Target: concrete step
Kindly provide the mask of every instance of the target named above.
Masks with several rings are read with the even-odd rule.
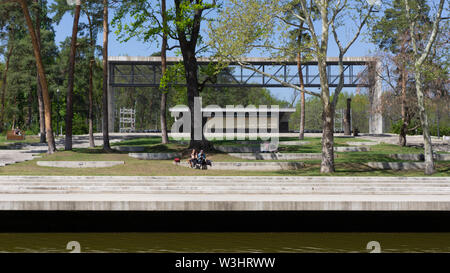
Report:
[[[360,147],[335,147],[334,150],[336,152],[366,152],[371,150],[370,147],[358,146]]]
[[[164,181],[169,182],[173,181],[178,182],[193,181],[210,183],[215,181],[230,182],[247,182],[251,181],[264,182],[314,182],[323,183],[327,182],[338,183],[348,183],[350,182],[361,183],[365,182],[370,183],[378,182],[399,183],[450,183],[450,177],[429,177],[425,176],[415,177],[381,177],[377,176],[367,177],[351,176],[353,177],[343,176],[256,176],[0,176],[0,183],[5,182],[48,182],[52,181],[69,182],[81,182],[85,181],[98,182],[141,182]]]
[[[37,165],[43,167],[65,168],[103,168],[116,166],[120,165],[124,165],[126,163],[123,161],[37,161]]]
[[[382,194],[386,195],[393,194],[425,194],[450,195],[450,180],[437,179],[426,181],[415,181],[408,179],[404,182],[387,181],[381,182],[374,181],[370,182],[357,181],[349,182],[317,181],[299,178],[281,181],[257,179],[251,180],[245,179],[240,181],[220,179],[213,179],[209,180],[202,177],[161,177],[157,179],[142,180],[140,181],[128,180],[124,177],[110,181],[99,179],[99,181],[83,179],[75,180],[68,179],[64,180],[59,179],[51,181],[52,177],[45,181],[29,180],[24,179],[13,181],[7,180],[8,177],[0,177],[0,193],[25,193],[29,194],[34,193],[103,193],[114,192],[122,194],[165,194],[169,193],[186,194],[196,193],[209,194],[224,194],[228,193],[237,194],[328,194]],[[29,179],[33,177],[22,177]]]
[[[158,195],[169,194],[176,194],[180,195],[193,194],[209,195],[216,194],[235,194],[242,195],[253,194],[276,195],[292,194],[299,195],[311,194],[324,195],[381,195],[385,196],[394,195],[412,195],[416,196],[425,195],[450,196],[449,192],[444,193],[432,190],[418,192],[396,191],[386,190],[388,191],[347,191],[343,190],[339,191],[305,191],[285,190],[281,190],[269,193],[267,190],[248,190],[244,191],[240,190],[169,190],[128,191],[124,193],[123,192],[106,190],[98,191],[70,190],[56,190],[58,189],[50,190],[47,189],[42,191],[30,190],[13,191],[0,191],[0,194],[46,194],[44,195],[53,194],[97,194],[101,195],[106,194],[116,194],[127,195],[131,194],[144,195],[154,194]]]
[[[316,159],[318,160],[322,158],[322,154],[320,153],[227,153],[231,156],[243,159],[254,160],[309,160]],[[335,157],[337,157],[337,154],[335,154]]]
[[[167,186],[181,185],[194,186],[209,186],[207,185],[216,186],[226,185],[237,186],[251,185],[260,186],[265,186],[269,185],[280,186],[328,186],[332,187],[349,186],[382,186],[387,187],[391,186],[408,187],[437,186],[445,187],[450,186],[450,182],[439,182],[409,183],[381,182],[343,182],[339,183],[327,182],[303,182],[299,181],[285,182],[261,181],[199,181],[192,179],[193,180],[175,181],[143,181],[139,182],[133,181],[115,181],[109,182],[101,181],[97,182],[91,181],[14,181],[4,181],[0,182],[0,186],[19,185],[32,185],[37,186],[41,185],[48,186],[67,185],[102,186],[158,186],[162,185]]]
[[[388,170],[421,170],[425,169],[425,163],[421,162],[370,162],[369,161],[368,166],[375,169]]]
[[[348,145],[353,146],[371,146],[379,144],[378,142],[347,142]]]
[[[77,193],[98,193],[117,192],[123,194],[135,193],[144,194],[150,194],[174,192],[181,194],[196,193],[231,193],[250,194],[254,193],[263,194],[278,194],[282,193],[299,194],[308,194],[312,193],[325,194],[347,194],[351,193],[360,194],[429,194],[450,195],[450,187],[441,187],[425,186],[421,187],[377,186],[330,186],[326,187],[317,185],[313,186],[299,185],[294,186],[262,185],[201,185],[197,186],[189,185],[155,186],[107,186],[101,185],[97,186],[87,185],[76,185],[72,186],[62,185],[53,185],[49,186],[39,185],[10,185],[10,186],[0,186],[0,193],[52,193],[56,192]]]
[[[422,154],[390,154],[389,157],[396,159],[402,160],[419,161],[424,161],[424,155]],[[450,154],[434,154],[433,156],[434,160],[441,161],[450,161]]]

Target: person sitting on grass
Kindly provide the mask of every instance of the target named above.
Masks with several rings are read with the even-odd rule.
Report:
[[[22,135],[21,131],[18,127],[14,130],[14,134],[17,136],[21,136]]]
[[[197,153],[195,149],[193,149],[189,160],[188,161],[191,168],[193,168],[197,163]]]
[[[201,167],[203,169],[207,169],[207,165],[212,166],[211,161],[206,159],[206,153],[202,150],[201,150],[198,155],[198,163]]]

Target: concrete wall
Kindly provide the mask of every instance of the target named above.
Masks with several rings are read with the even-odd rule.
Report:
[[[377,61],[369,65],[369,80],[372,86],[369,91],[369,103],[370,107],[369,111],[369,134],[381,134],[384,132],[383,125],[383,119],[381,109],[382,103],[381,99],[382,93],[382,79],[380,75],[381,71],[381,62]]]

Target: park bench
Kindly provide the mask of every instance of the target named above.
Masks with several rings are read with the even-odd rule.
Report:
[[[25,135],[23,133],[20,135],[16,135],[14,130],[12,130],[7,132],[7,140],[23,140],[25,139]]]

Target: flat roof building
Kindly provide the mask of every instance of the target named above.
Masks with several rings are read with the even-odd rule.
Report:
[[[206,126],[207,133],[214,133],[218,130],[225,132],[234,131],[235,133],[239,129],[244,130],[246,133],[253,129],[260,133],[260,129],[266,129],[270,131],[277,128],[279,133],[289,133],[289,121],[291,114],[295,112],[296,108],[291,108],[239,107],[240,108],[228,107],[224,108],[218,107],[207,107],[202,109],[202,123],[204,128]],[[189,108],[186,106],[171,107],[169,110],[176,121],[189,112]]]

